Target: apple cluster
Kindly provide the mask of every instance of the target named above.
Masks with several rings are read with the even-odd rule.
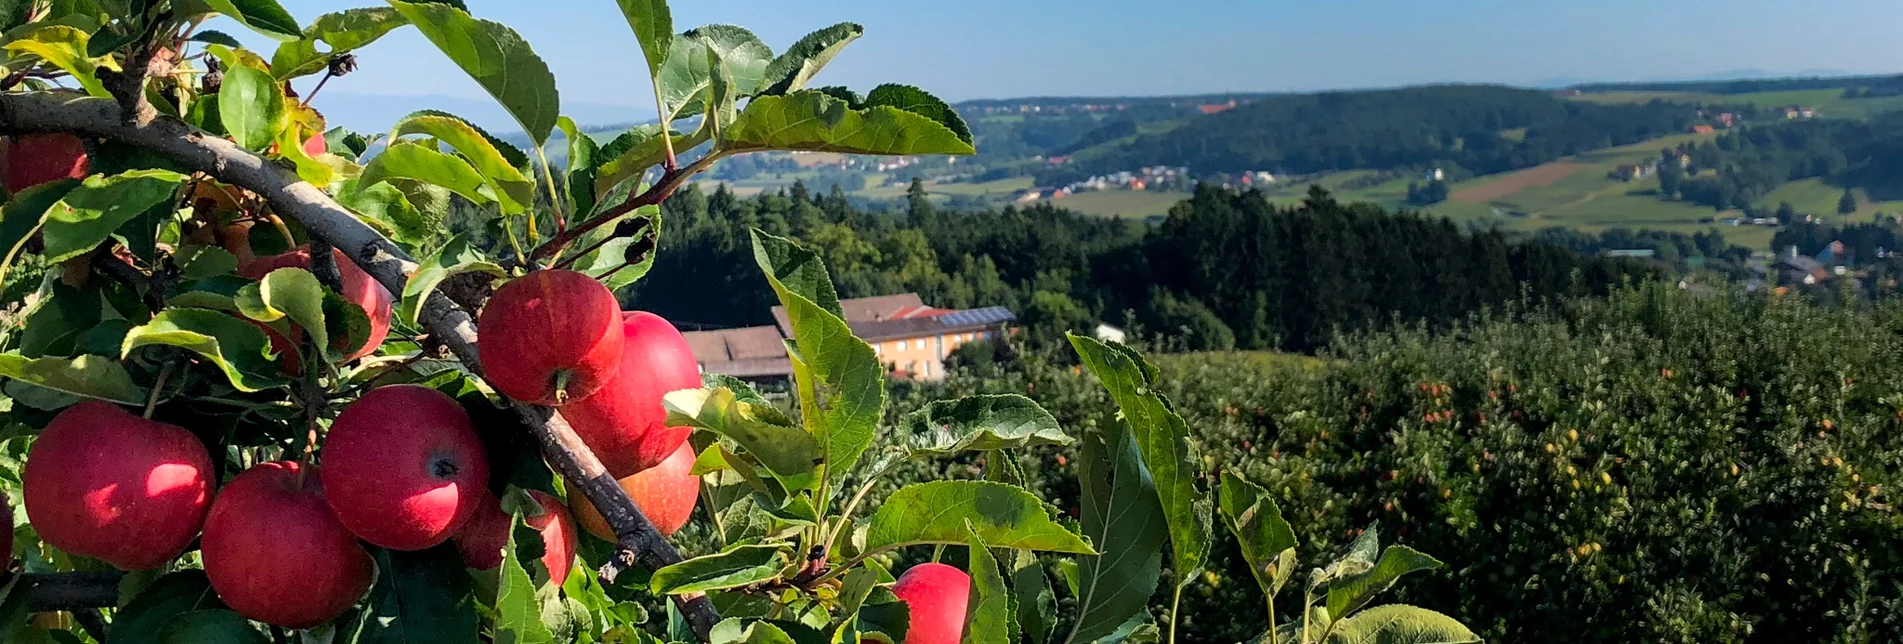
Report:
[[[409,552],[453,543],[471,569],[499,567],[514,519],[490,487],[489,456],[462,404],[435,389],[402,383],[374,388],[342,408],[312,458],[260,463],[219,486],[212,457],[201,440],[186,428],[145,418],[105,401],[85,401],[56,416],[31,447],[22,479],[27,517],[44,542],[67,553],[92,557],[127,571],[157,568],[181,556],[196,540],[206,574],[225,604],[249,619],[288,628],[308,628],[334,619],[362,599],[377,575],[369,546]],[[669,391],[700,387],[698,368],[681,334],[658,315],[622,311],[609,289],[583,274],[545,269],[503,284],[482,314],[482,366],[495,390],[516,400],[556,405],[659,531],[669,536],[688,521],[699,492],[688,428],[667,428],[660,397]],[[607,540],[615,536],[603,517],[579,495],[564,500],[531,490],[536,507],[522,508],[525,523],[542,534],[551,582],[563,584],[576,557],[579,526]],[[373,353],[389,331],[392,297],[380,284],[339,256],[345,299],[364,309],[372,328],[349,359]],[[310,251],[302,249],[249,262],[238,272],[255,279],[282,267],[309,267]],[[269,332],[280,354],[294,361],[297,337]]]

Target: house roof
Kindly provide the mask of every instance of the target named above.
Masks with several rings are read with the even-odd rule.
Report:
[[[772,326],[757,326],[737,329],[689,332],[682,334],[704,371],[738,377],[782,376],[791,375],[791,367],[779,329]]]
[[[916,292],[891,295],[841,300],[840,305],[846,321],[850,323],[879,321],[888,319],[907,308],[925,308],[922,298]],[[781,306],[773,306],[772,312],[781,333],[788,337],[792,334],[785,308]]]
[[[927,317],[917,317],[870,322],[849,323],[855,335],[868,342],[929,336],[984,330],[1016,320],[1015,315],[1003,307],[953,311]]]

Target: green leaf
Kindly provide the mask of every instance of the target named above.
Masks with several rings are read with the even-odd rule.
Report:
[[[404,191],[392,182],[365,184],[359,179],[350,179],[341,183],[335,192],[335,198],[339,204],[349,209],[397,241],[410,244],[416,244],[438,233],[427,216],[414,206]],[[398,181],[415,185],[434,185],[398,179]],[[447,198],[447,189],[436,188]]]
[[[853,23],[840,23],[806,35],[770,63],[764,72],[763,81],[759,93],[765,95],[783,95],[793,91],[804,89],[809,81],[845,47],[862,36],[864,32],[863,26]]]
[[[216,11],[234,19],[260,33],[275,39],[286,40],[298,38],[302,33],[294,17],[274,0],[199,0]]]
[[[211,587],[203,569],[186,569],[164,575],[142,590],[116,612],[107,632],[107,642],[158,642],[161,630],[176,617],[196,611],[221,609],[225,607]]]
[[[544,145],[559,116],[559,97],[554,78],[546,64],[514,30],[499,23],[474,18],[462,9],[442,4],[389,1],[392,5],[433,43],[500,102],[522,127],[536,147]]]
[[[666,595],[736,588],[775,578],[788,563],[785,545],[775,544],[737,546],[716,554],[699,557],[668,566],[654,572],[650,582],[650,591],[656,595]]]
[[[659,124],[648,124],[629,129],[601,148],[597,157],[604,160],[597,171],[594,187],[595,198],[598,203],[628,180],[638,177],[666,159],[666,149],[659,135],[661,129]],[[711,135],[703,129],[690,136],[683,136],[678,132],[669,129],[675,150],[688,150],[708,141]]]
[[[220,275],[231,274],[239,268],[238,260],[232,253],[220,247],[214,246],[187,245],[180,247],[174,257],[181,270],[181,275],[188,279],[202,279]]]
[[[1297,541],[1292,529],[1273,500],[1264,490],[1229,469],[1222,473],[1220,512],[1225,523],[1238,540],[1243,559],[1268,597],[1272,599],[1282,588],[1293,572],[1293,565]]]
[[[1087,368],[1099,378],[1117,404],[1131,430],[1146,469],[1151,473],[1170,533],[1172,569],[1178,572],[1179,583],[1188,583],[1203,566],[1211,531],[1209,502],[1197,483],[1200,460],[1189,441],[1187,424],[1163,396],[1155,391],[1156,370],[1139,355],[1128,348],[1073,334],[1068,337]]]
[[[906,445],[914,456],[936,457],[967,451],[989,451],[1041,445],[1068,445],[1071,441],[1052,415],[1027,397],[1013,394],[972,396],[955,400],[934,401],[924,408],[906,415],[903,421]]]
[[[0,205],[0,258],[4,256],[29,236],[42,224],[48,211],[82,182],[77,179],[60,179],[28,188],[18,193],[9,195],[4,205]]]
[[[1016,644],[1019,640],[1017,631],[1016,608],[997,561],[970,521],[966,519],[966,527],[969,534],[969,557],[967,566],[971,579],[971,595],[963,642],[967,644]]]
[[[96,75],[96,64],[88,54],[90,35],[85,31],[67,25],[50,25],[36,29],[5,43],[5,50],[32,54],[71,75],[90,95],[98,97],[111,97]]]
[[[106,357],[95,355],[82,355],[70,359],[55,357],[29,359],[17,353],[0,353],[0,377],[6,378],[72,395],[109,401],[126,405],[144,405],[148,396],[146,391],[134,384],[129,374],[119,362]]]
[[[122,226],[156,205],[172,199],[178,187],[185,179],[185,175],[163,170],[136,170],[108,177],[97,175],[88,178],[48,209],[44,226],[44,254],[49,262],[64,261],[93,250]]]
[[[412,324],[416,324],[423,302],[443,281],[458,274],[475,272],[488,273],[500,279],[508,275],[500,266],[489,260],[483,252],[470,244],[465,236],[459,234],[447,243],[435,254],[424,260],[404,288],[399,318]]]
[[[234,48],[243,47],[242,43],[234,37],[222,31],[209,29],[204,29],[193,33],[187,40],[193,42],[222,45]]]
[[[365,605],[365,624],[355,644],[478,644],[478,617],[471,579],[464,568],[461,554],[452,545],[446,544],[428,550],[413,552],[395,552],[372,547],[379,573]]]
[[[722,388],[678,391],[666,394],[662,402],[668,413],[667,423],[671,426],[688,426],[709,431],[732,440],[753,457],[789,490],[805,489],[812,481],[816,466],[824,459],[821,447],[811,434],[795,426],[775,408],[739,401],[734,391]]]
[[[876,552],[910,545],[929,544],[966,545],[971,537],[965,523],[969,519],[979,538],[993,547],[1081,554],[1096,554],[1090,544],[1055,521],[1051,509],[1026,490],[1004,484],[976,481],[945,480],[907,485],[889,496],[868,521],[864,552]]]
[[[729,618],[716,625],[710,633],[710,644],[798,644],[790,635],[778,626],[762,621],[745,621],[739,618]]]
[[[662,96],[661,124],[666,124],[707,111],[709,90],[714,81],[714,70],[709,61],[717,59],[732,79],[731,91],[734,96],[747,96],[756,92],[773,57],[772,50],[750,31],[733,25],[709,25],[687,31],[672,40],[666,62],[656,73]]]
[[[181,614],[170,621],[160,630],[158,641],[162,644],[270,644],[270,639],[258,628],[239,614],[230,610],[215,609],[194,611]]]
[[[460,157],[435,150],[421,144],[407,141],[392,144],[372,160],[358,180],[358,187],[371,186],[394,179],[408,179],[443,187],[477,204],[488,204],[496,199],[485,178],[467,161]]]
[[[20,332],[20,353],[29,358],[53,356],[70,357],[77,354],[77,340],[85,330],[99,325],[103,320],[105,306],[100,287],[96,281],[81,288],[67,286],[62,280],[52,279],[43,281],[39,302],[25,310],[25,326]]]
[[[1159,584],[1163,548],[1168,537],[1167,525],[1149,473],[1145,470],[1128,427],[1112,427],[1105,433],[1095,432],[1084,434],[1079,464],[1080,504],[1082,530],[1103,552],[1099,556],[1081,557],[1058,567],[1077,602],[1077,618],[1070,641],[1093,641],[1109,635],[1134,616],[1140,615]]]
[[[886,398],[884,369],[870,346],[852,335],[851,329],[841,317],[837,294],[817,255],[788,241],[756,230],[752,233],[755,258],[785,308],[793,340],[789,349],[805,426],[819,443],[825,455],[823,480],[840,481],[850,474],[875,437]]]
[[[1032,644],[1042,644],[1050,639],[1055,625],[1055,597],[1044,568],[1033,552],[1021,550],[1017,552],[1011,584],[1015,597],[1019,630]]]
[[[815,90],[801,90],[782,96],[760,96],[753,99],[724,134],[723,141],[728,152],[772,150],[837,152],[855,154],[905,155],[922,154],[970,155],[975,151],[971,143],[939,121],[888,104],[855,109],[845,101]]]
[[[280,80],[325,71],[331,57],[349,52],[372,43],[393,30],[408,23],[393,7],[368,7],[323,14],[304,30],[300,39],[280,44],[272,57],[271,68],[274,76]],[[327,51],[319,52],[316,45],[319,41],[329,46]]]
[[[324,288],[313,274],[301,268],[281,268],[271,272],[256,284],[248,285],[240,290],[234,301],[242,314],[256,321],[270,323],[286,319],[309,333],[316,347],[331,347],[323,308]]]
[[[1362,573],[1336,580],[1329,585],[1326,605],[1330,615],[1337,618],[1348,615],[1368,603],[1378,594],[1390,588],[1404,575],[1415,572],[1435,569],[1442,566],[1441,561],[1406,546],[1395,545],[1385,549],[1373,567]],[[1363,534],[1372,534],[1373,529]]]
[[[393,127],[389,140],[395,142],[405,135],[420,134],[431,136],[455,149],[484,178],[500,201],[506,213],[515,214],[525,212],[534,205],[535,183],[517,167],[527,163],[526,155],[461,118],[447,113],[427,110],[407,115]]]
[[[1482,642],[1480,638],[1455,619],[1436,612],[1408,605],[1385,605],[1361,612],[1338,622],[1326,640],[1326,644],[1466,644]]]
[[[581,131],[580,127],[569,117],[564,116],[557,120],[557,126],[563,133],[568,145],[564,187],[569,206],[568,211],[578,217],[594,212],[597,200],[594,190],[600,166],[604,160],[599,155],[599,147],[592,137]]]
[[[600,248],[576,261],[575,269],[600,281],[611,290],[617,291],[639,280],[651,270],[659,252],[650,252],[639,262],[629,265],[626,260],[627,251],[639,240],[646,239],[657,240],[661,238],[662,212],[658,206],[644,206],[615,222],[625,221],[632,218],[645,218],[649,220],[648,228],[641,236],[611,239]],[[612,234],[612,224],[602,226],[602,234]]]
[[[208,359],[227,375],[233,386],[242,391],[258,391],[282,384],[281,370],[277,362],[270,357],[268,339],[259,328],[248,322],[217,311],[201,309],[177,308],[165,310],[154,316],[151,321],[128,332],[121,351],[127,357],[137,348],[150,345],[169,345],[192,351]]]
[[[914,86],[894,84],[878,86],[866,96],[863,105],[854,107],[867,108],[883,106],[892,107],[927,118],[944,126],[953,132],[965,143],[972,144],[974,140],[968,125],[950,106],[942,100]]]
[[[289,111],[284,94],[275,78],[267,71],[250,65],[228,63],[223,84],[216,97],[219,113],[224,129],[239,146],[254,151],[263,151],[275,141],[279,133],[290,126]],[[214,45],[209,48],[216,53],[222,47]]]
[[[650,78],[658,76],[669,52],[674,37],[671,13],[666,0],[618,0],[619,5],[640,45],[649,69]]]
[[[554,644],[554,637],[542,620],[535,582],[524,567],[517,551],[516,530],[523,528],[520,513],[511,515],[512,526],[500,571],[496,603],[496,641],[517,644]]]

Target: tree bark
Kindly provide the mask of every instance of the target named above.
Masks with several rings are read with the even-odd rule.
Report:
[[[144,122],[128,121],[115,101],[66,93],[38,92],[0,95],[0,134],[68,132],[123,142],[160,154],[183,166],[261,195],[277,214],[297,220],[315,237],[338,249],[391,292],[400,294],[419,264],[316,187],[297,178],[291,171],[224,139],[164,115]],[[618,556],[602,568],[601,575],[608,583],[629,563],[637,561],[653,570],[683,560],[678,551],[659,534],[569,425],[552,409],[510,401],[512,413],[539,439],[547,460],[600,511],[617,534]],[[470,316],[437,291],[424,301],[419,318],[432,337],[446,346],[470,370],[480,374],[476,327]],[[675,600],[702,641],[720,617],[705,596],[677,596]],[[86,596],[111,607],[117,593]]]

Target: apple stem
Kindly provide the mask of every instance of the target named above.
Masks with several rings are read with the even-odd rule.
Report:
[[[162,392],[168,379],[176,367],[176,361],[167,361],[162,367],[156,378],[143,411],[142,418],[150,420],[161,397]]]

